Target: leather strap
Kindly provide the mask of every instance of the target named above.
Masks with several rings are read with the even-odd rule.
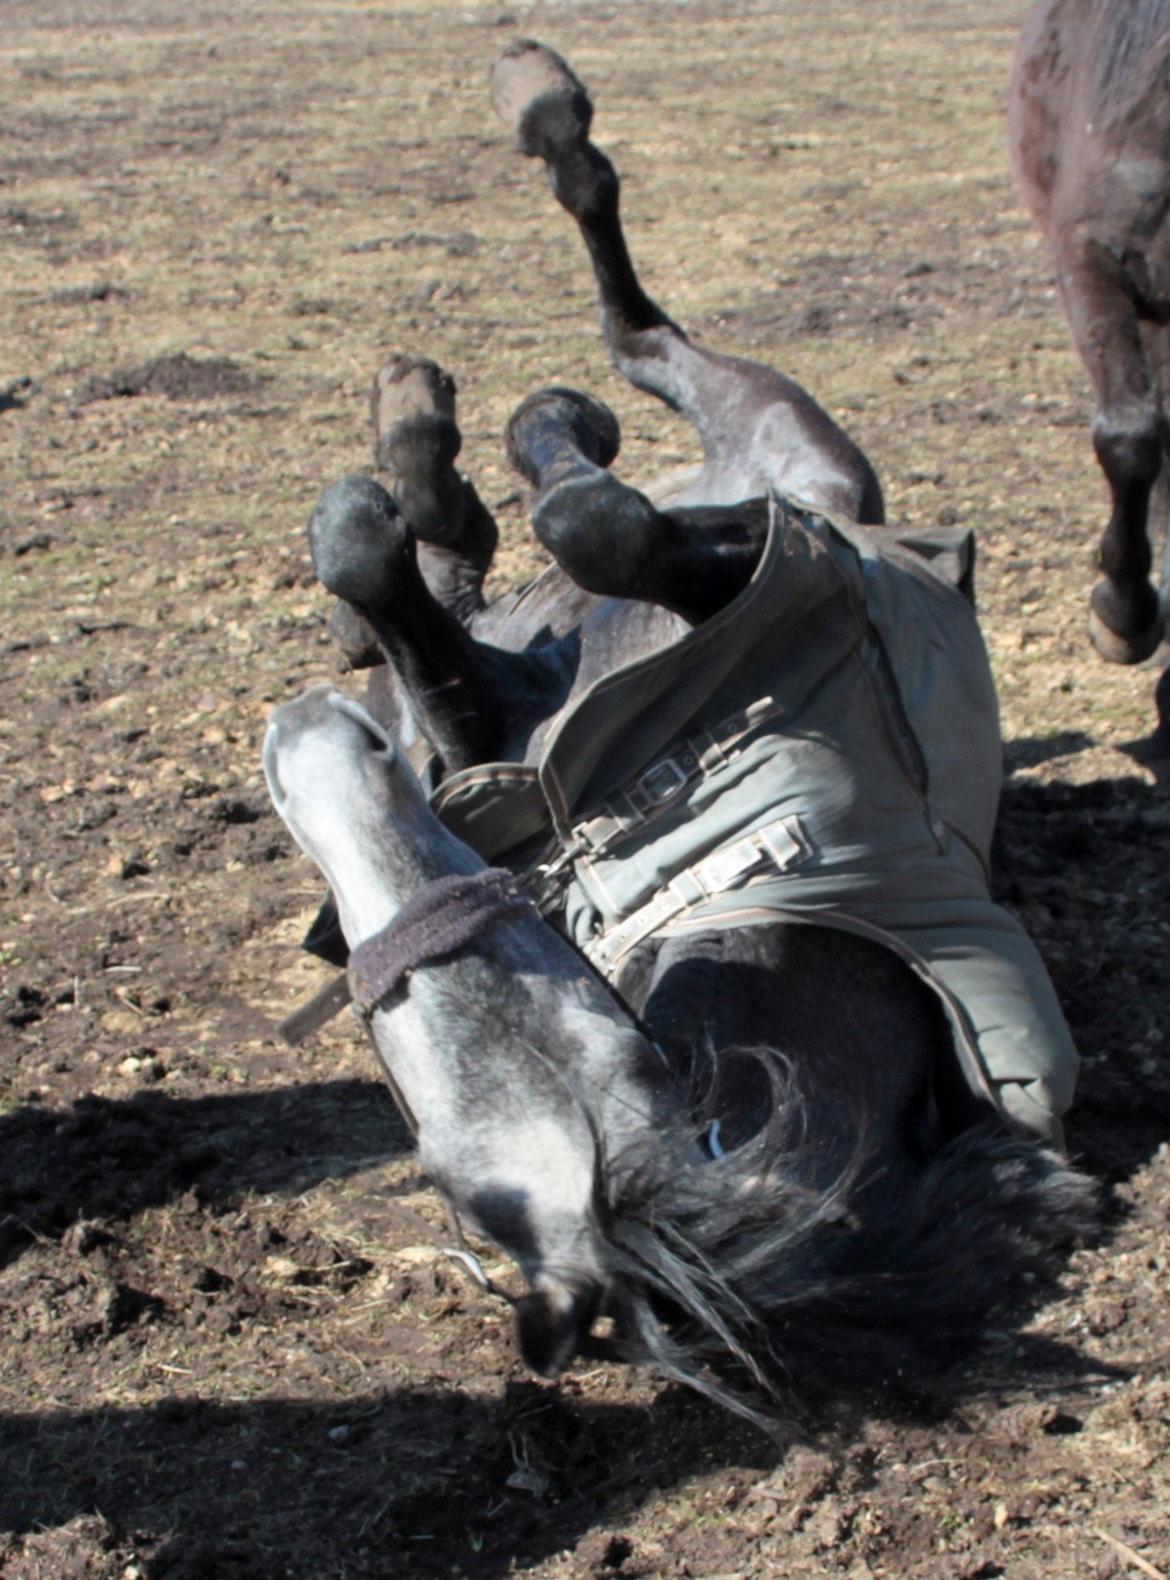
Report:
[[[378,933],[358,944],[349,954],[348,981],[355,1009],[367,1015],[417,967],[454,953],[475,940],[494,920],[523,911],[536,915],[530,900],[520,892],[511,873],[503,869],[489,868],[470,875],[448,875],[428,882],[402,905],[390,923]]]

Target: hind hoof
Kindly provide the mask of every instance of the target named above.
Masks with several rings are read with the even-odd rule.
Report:
[[[464,482],[453,466],[463,443],[455,418],[456,385],[450,374],[428,359],[402,355],[382,367],[375,377],[370,400],[375,439],[375,465],[387,475],[387,487],[418,539],[444,547],[454,547],[461,534],[466,508]]]
[[[520,150],[527,156],[553,160],[560,149],[585,144],[591,124],[593,109],[586,89],[563,59],[548,47],[531,40],[516,40],[493,65],[490,78],[491,99],[500,118],[515,132]]]
[[[412,535],[387,491],[367,476],[350,476],[326,488],[311,516],[309,526],[310,552],[316,575],[329,592],[367,614],[384,604],[404,562],[413,560],[414,544]]]
[[[392,472],[407,469],[415,459],[419,432],[433,435],[427,451],[435,451],[439,464],[451,466],[461,447],[461,437],[455,419],[455,384],[452,376],[431,360],[402,355],[381,368],[375,376],[371,394],[371,414],[374,428],[376,464]]]
[[[601,401],[569,388],[553,387],[530,395],[514,412],[504,433],[508,460],[530,483],[541,487],[548,467],[560,459],[584,460],[600,468],[608,468],[620,450],[620,426],[614,413]]]
[[[1139,602],[1143,605],[1142,618],[1136,628],[1123,635],[1116,627],[1126,623],[1116,615],[1117,589],[1107,580],[1101,580],[1094,588],[1090,598],[1089,627],[1090,640],[1100,656],[1108,662],[1123,665],[1141,664],[1156,652],[1163,637],[1163,622],[1156,593],[1148,584],[1144,589],[1149,598],[1139,596]]]

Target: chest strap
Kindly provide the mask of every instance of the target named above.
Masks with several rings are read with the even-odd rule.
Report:
[[[628,917],[589,940],[581,950],[592,963],[611,982],[620,963],[632,949],[683,912],[723,894],[760,875],[786,871],[810,859],[814,848],[796,815],[779,818],[742,839],[714,851],[699,862],[677,874],[649,900]]]

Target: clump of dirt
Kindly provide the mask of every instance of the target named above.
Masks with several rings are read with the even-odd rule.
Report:
[[[117,370],[107,375],[94,375],[86,380],[78,394],[77,405],[83,405],[116,398],[130,398],[145,395],[162,395],[174,401],[202,401],[252,391],[267,381],[263,377],[249,372],[228,358],[199,359],[179,352],[150,360],[131,368]]]

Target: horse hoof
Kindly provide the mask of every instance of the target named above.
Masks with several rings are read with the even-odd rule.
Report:
[[[620,424],[611,409],[599,400],[569,388],[551,387],[527,397],[511,416],[505,432],[505,444],[509,461],[532,485],[541,486],[543,472],[550,463],[565,456],[566,449],[598,467],[607,469],[620,451]]]
[[[1131,634],[1123,635],[1117,631],[1113,620],[1107,618],[1108,604],[1116,600],[1116,590],[1110,582],[1103,580],[1095,586],[1091,595],[1088,626],[1090,639],[1098,654],[1108,662],[1130,666],[1144,662],[1156,652],[1163,637],[1163,622],[1154,588],[1148,588],[1151,613],[1147,621]]]
[[[384,604],[402,561],[414,558],[413,537],[389,494],[376,482],[365,476],[350,476],[326,488],[311,515],[309,526],[310,553],[317,576],[329,591],[365,615]]]
[[[441,446],[445,464],[453,462],[461,446],[461,437],[455,421],[455,384],[452,376],[429,359],[400,355],[380,369],[375,376],[371,394],[371,414],[374,428],[376,464],[392,471],[398,470],[399,458],[409,459],[412,433],[420,426],[427,426],[443,436]]]
[[[490,86],[493,105],[502,120],[516,133],[518,146],[525,155],[554,161],[557,151],[586,143],[594,112],[587,91],[565,61],[551,49],[532,40],[518,40],[497,60],[491,71]]]

